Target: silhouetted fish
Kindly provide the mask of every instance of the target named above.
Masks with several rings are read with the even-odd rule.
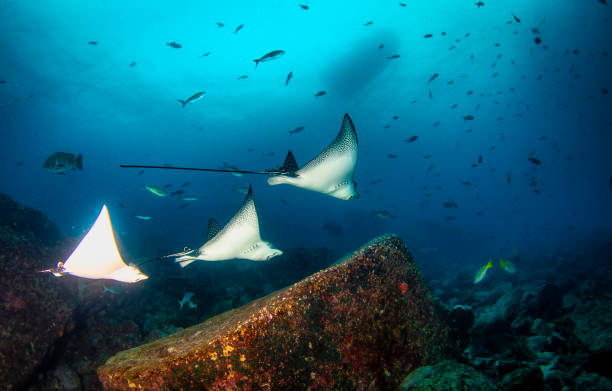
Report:
[[[446,208],[458,208],[458,206],[454,200],[452,199],[449,200],[443,203],[443,207]]]
[[[292,77],[292,73],[293,75],[292,71],[290,71],[287,76],[285,84],[285,86],[287,86]]]
[[[184,108],[186,104],[195,102],[203,98],[205,91],[201,91],[196,93],[187,99],[185,100],[178,100],[182,105],[183,109]]]
[[[89,41],[88,44],[91,45],[96,45],[99,43],[96,41]]]
[[[373,21],[369,21],[365,23],[364,22],[364,26],[369,26],[373,24]]]
[[[318,97],[326,95],[327,92],[324,90],[318,92],[313,96]]]
[[[219,28],[223,28],[224,26],[225,25],[221,22],[216,22],[216,23]]]
[[[170,42],[166,44],[168,45],[166,46],[170,46],[170,47],[178,49],[182,47],[183,46],[175,42]]]
[[[399,54],[395,54],[393,55],[388,57],[388,59],[395,59],[400,58],[400,55]]]
[[[289,131],[290,134],[292,134],[300,132],[304,130],[305,128],[304,126],[300,126],[294,129]]]
[[[256,69],[260,61],[261,62],[265,62],[280,58],[281,57],[285,54],[285,50],[275,50],[266,54],[260,58],[258,59],[253,60],[255,63],[255,67]]]
[[[309,8],[309,6],[308,5],[300,4],[299,3],[300,8],[304,10],[308,10]]]
[[[134,61],[130,63],[129,67],[131,68],[135,66],[136,65],[136,61],[135,63]]]
[[[210,55],[212,53],[209,51],[201,55],[199,56],[201,57],[206,57]]]
[[[511,12],[511,14],[516,22],[519,23],[521,22],[520,18],[518,18],[515,14]]]
[[[540,165],[541,163],[542,162],[538,159],[534,157],[529,157],[528,160],[534,164],[536,165]]]
[[[428,83],[430,83],[436,79],[439,75],[438,73],[435,73],[429,78]]]
[[[56,152],[47,158],[43,165],[43,168],[48,171],[59,174],[62,174],[67,171],[76,169],[81,170],[83,169],[82,160],[82,154],[79,154],[78,156],[71,153],[61,152]]]
[[[416,141],[418,138],[418,136],[411,136],[410,138],[405,140],[407,143],[411,143]]]
[[[235,34],[241,30],[244,26],[244,24],[241,24],[237,26],[234,32],[234,34]]]

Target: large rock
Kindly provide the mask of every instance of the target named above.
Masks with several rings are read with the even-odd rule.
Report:
[[[72,314],[75,304],[69,297],[63,283],[48,274],[42,274],[35,272],[56,263],[58,259],[67,255],[59,247],[62,237],[58,229],[42,214],[16,203],[4,195],[0,194],[0,264],[2,268],[0,275],[0,362],[0,382],[5,390],[19,389],[30,383],[37,367],[44,365],[45,359],[51,355],[55,342],[73,328]]]
[[[314,388],[363,390],[370,389],[395,389],[406,374],[418,367],[440,360],[457,345],[449,337],[450,331],[444,323],[416,266],[401,240],[396,236],[384,236],[371,242],[351,256],[287,288],[177,333],[139,347],[118,353],[98,370],[100,380],[107,390],[159,389],[186,390],[243,390],[258,389],[283,390]]]
[[[414,371],[408,376],[404,380],[397,391],[429,391],[433,390],[440,391],[494,391],[498,389],[491,380],[471,367],[454,361],[446,360],[430,366],[424,366]]]

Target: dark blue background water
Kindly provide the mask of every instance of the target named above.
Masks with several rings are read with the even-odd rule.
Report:
[[[308,11],[287,1],[179,2],[141,1],[4,1],[0,12],[0,102],[0,191],[47,214],[65,234],[78,237],[88,228],[106,202],[126,259],[133,260],[203,244],[208,217],[227,222],[245,196],[231,189],[253,184],[263,238],[281,249],[302,246],[347,251],[384,232],[399,232],[421,262],[433,256],[448,268],[477,267],[491,257],[509,256],[514,249],[545,254],[595,236],[610,234],[612,212],[611,101],[602,88],[610,89],[610,8],[596,1],[488,1],[479,9],[470,1],[407,1],[404,8],[395,1],[310,1]],[[281,164],[289,148],[302,165],[323,149],[336,135],[345,111],[351,115],[359,136],[360,152],[355,178],[362,197],[349,202],[287,186],[268,186],[264,177],[150,170],[136,177],[138,170],[118,168],[121,163],[162,164],[218,168],[224,161],[243,169],[266,169]],[[57,151],[83,153],[84,169],[61,176],[41,169],[46,157]],[[151,195],[142,185],[171,186],[172,192],[188,181],[187,193],[199,197],[186,208],[177,209],[185,201]],[[287,51],[283,58],[255,66],[252,60],[278,48]],[[343,237],[332,236],[321,227],[331,218],[342,226]],[[204,99],[182,108],[176,99],[185,99],[198,91],[206,91]],[[371,211],[388,211],[396,218],[382,219]],[[453,198],[459,208],[444,208],[442,204]],[[527,160],[532,152],[542,163],[539,167]],[[289,130],[305,125],[305,131],[290,135]],[[165,44],[173,41],[183,45],[179,50]],[[136,220],[135,215],[152,216],[150,221]],[[288,86],[283,83],[291,70],[294,75]],[[313,97],[320,90],[327,90],[325,97]],[[414,144],[403,141],[418,135]]]

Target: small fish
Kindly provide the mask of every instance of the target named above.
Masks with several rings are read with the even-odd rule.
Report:
[[[282,199],[281,198],[280,202],[285,205],[288,205],[288,202],[286,200]]]
[[[196,93],[187,99],[185,100],[178,100],[182,105],[183,109],[188,103],[193,103],[197,101],[202,99],[204,97],[205,91],[201,91]]]
[[[398,155],[394,154],[388,154],[388,156],[389,158],[394,159],[398,158]]]
[[[465,120],[463,121],[469,121],[474,120],[474,116],[472,115],[468,115],[467,116],[463,116],[461,117]]]
[[[188,304],[189,308],[196,309],[194,308],[198,305],[192,302],[191,299],[194,295],[194,293],[188,292],[186,292],[181,300],[179,301],[178,302],[180,306],[180,309],[182,309],[185,304]]]
[[[216,23],[219,28],[223,28],[224,26],[225,25],[221,22],[216,22]]]
[[[176,209],[181,209],[185,208],[189,206],[190,205],[186,203],[181,205]]]
[[[6,84],[6,80],[0,80],[0,84]]]
[[[140,170],[136,175],[137,176],[139,176],[143,174],[144,172],[144,170]]]
[[[182,195],[183,193],[184,195],[184,190],[178,190],[171,193],[172,196],[176,196],[177,197]]]
[[[183,46],[175,42],[170,42],[166,44],[166,45],[176,49],[178,49],[182,47]]]
[[[458,208],[458,206],[454,200],[452,199],[451,199],[442,204],[444,208]]]
[[[64,172],[77,169],[81,170],[83,169],[82,158],[83,158],[82,154],[76,155],[71,153],[61,152],[56,152],[47,158],[43,165],[43,168],[48,171],[62,175]]]
[[[96,45],[99,43],[96,41],[89,41],[88,44],[91,45]]]
[[[518,23],[522,23],[521,22],[520,18],[515,15],[515,14],[511,12],[511,14],[516,22]]]
[[[479,283],[485,278],[487,271],[489,268],[493,267],[493,265],[492,260],[489,260],[489,262],[478,270],[474,278],[474,284],[478,284]]]
[[[136,62],[134,61],[130,63],[129,67],[132,68],[136,65]]]
[[[265,62],[280,58],[281,57],[285,54],[285,50],[275,50],[266,54],[260,58],[258,59],[253,60],[255,63],[255,70],[260,62]]]
[[[381,211],[373,211],[373,213],[377,216],[381,218],[390,218],[394,219],[396,217],[384,210],[379,210]]]
[[[482,164],[483,160],[482,155],[479,155],[478,160],[478,164]]]
[[[506,178],[507,183],[511,183],[511,173],[509,173],[511,172],[507,173],[505,178]]]
[[[117,204],[122,208],[125,208],[125,206],[121,203]]]
[[[480,1],[476,2],[475,5],[479,8],[485,5],[484,2]]]
[[[447,216],[443,219],[446,221],[451,221],[455,220],[455,216]]]
[[[241,24],[237,26],[234,32],[234,34],[235,34],[241,30],[244,26],[244,24]]]
[[[147,221],[151,219],[151,217],[150,216],[136,215],[135,217],[138,219]]]
[[[435,73],[429,78],[428,83],[430,83],[436,79],[439,75],[438,73]]]
[[[290,71],[287,76],[286,79],[285,86],[287,86],[290,81],[292,77],[293,73],[294,72]]]
[[[248,75],[242,75],[237,78],[239,80],[247,79],[248,77]]]
[[[437,121],[433,123],[433,126],[434,128],[440,125],[440,121]]]
[[[399,6],[404,7],[406,7],[406,3],[399,3]]]
[[[181,187],[183,188],[191,184],[189,183],[191,182],[186,182],[182,184]]]
[[[207,57],[212,53],[209,51],[205,53],[201,55],[199,56],[201,57]]]
[[[232,190],[239,193],[244,194],[246,195],[248,192],[248,188],[244,187],[234,187]]]
[[[166,189],[172,186],[172,184],[166,184],[164,187],[164,189]]]
[[[425,34],[424,37],[425,38],[427,39],[432,37],[433,35],[429,33],[427,34]]]
[[[300,126],[294,129],[289,131],[290,134],[292,134],[300,132],[304,130],[305,128],[304,126]]]
[[[309,8],[309,6],[308,5],[300,4],[299,3],[300,8],[304,10],[308,10]]]
[[[536,44],[540,44],[542,41],[543,40],[539,37],[535,37],[534,41]]]
[[[365,23],[364,22],[364,26],[369,26],[373,24],[373,21],[369,21]]]
[[[225,169],[231,171],[241,171],[235,166],[228,165],[226,162],[223,162],[223,166],[220,168]],[[242,177],[243,175],[242,173],[236,172],[232,172],[232,176],[233,175],[237,177]]]
[[[411,136],[411,137],[403,141],[406,141],[404,142],[410,143],[414,142],[418,140],[418,136]]]
[[[196,201],[197,199],[197,197],[193,196],[186,196],[182,197],[182,200],[187,201]]]
[[[512,274],[516,273],[517,270],[514,264],[510,261],[505,261],[502,259],[500,259],[500,268],[508,273]]]
[[[455,103],[456,104],[454,104],[449,108],[454,109],[459,105]]]
[[[528,160],[534,164],[536,165],[540,165],[541,163],[541,161],[537,158],[533,157],[529,157]]]
[[[318,92],[313,96],[318,97],[326,95],[327,92],[324,90]]]
[[[395,59],[400,58],[400,55],[399,54],[395,54],[393,55],[388,57],[388,59]]]
[[[162,189],[158,187],[150,185],[145,185],[144,188],[155,195],[159,196],[160,197],[166,197],[167,195],[167,193]]]
[[[382,44],[379,44],[378,49],[382,50],[384,48],[384,44],[380,43]]]

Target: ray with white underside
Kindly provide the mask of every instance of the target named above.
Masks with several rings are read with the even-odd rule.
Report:
[[[233,259],[245,259],[257,261],[268,260],[283,253],[269,243],[261,240],[258,219],[251,186],[239,210],[225,226],[219,230],[217,223],[212,220],[209,224],[209,230],[208,241],[197,250],[191,252],[194,256],[188,253],[178,257],[174,260],[184,267],[197,260],[210,261],[219,261]]]
[[[135,267],[125,264],[117,248],[107,207],[103,205],[99,215],[89,231],[66,261],[58,263],[56,269],[44,270],[59,276],[66,274],[89,279],[109,279],[131,283],[149,278]]]
[[[353,177],[358,158],[358,141],[354,126],[349,116],[345,114],[339,133],[329,146],[328,146],[317,156],[301,168],[292,172],[275,175],[268,178],[269,185],[287,184],[329,195],[333,197],[345,200],[355,199],[359,197]],[[295,162],[291,151],[286,159]],[[285,166],[289,166],[287,160]]]

